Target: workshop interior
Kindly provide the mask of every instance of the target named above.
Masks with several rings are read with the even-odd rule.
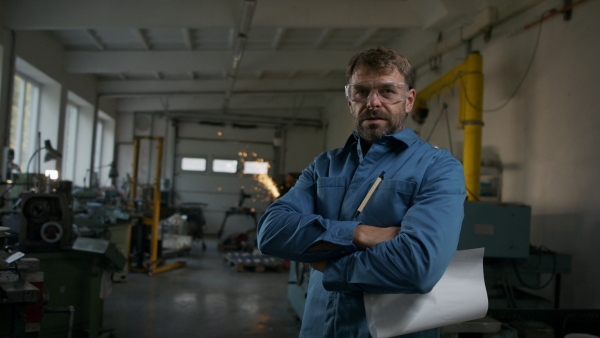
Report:
[[[388,46],[406,56],[416,70],[416,102],[405,123],[432,146],[446,149],[463,164],[466,186],[465,214],[457,251],[485,247],[483,268],[489,308],[484,318],[441,327],[442,337],[600,337],[600,246],[600,175],[600,158],[594,144],[600,144],[599,115],[600,2],[595,0],[296,0],[118,1],[0,1],[0,192],[0,337],[130,337],[180,336],[201,337],[297,337],[310,279],[310,265],[263,255],[256,247],[256,224],[268,206],[289,190],[304,168],[325,150],[342,147],[354,128],[344,93],[346,63],[355,52],[371,46]]]

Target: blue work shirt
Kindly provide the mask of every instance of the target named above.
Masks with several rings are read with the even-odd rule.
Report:
[[[273,203],[262,216],[258,225],[258,245],[262,253],[301,262],[312,262],[328,259],[324,274],[312,268],[300,337],[370,337],[364,307],[363,294],[406,293],[428,293],[442,276],[457,247],[464,211],[463,204],[466,197],[462,164],[446,150],[438,149],[423,141],[409,128],[392,135],[386,135],[375,142],[363,158],[358,135],[354,132],[343,147],[322,153],[305,169],[294,187],[285,195]],[[380,243],[365,250],[358,250],[352,242],[354,230],[360,223],[378,227],[401,226],[400,234],[392,240]],[[358,218],[354,218],[357,209],[381,172],[385,170],[385,177]],[[306,252],[313,244],[323,241],[341,245],[330,251]],[[439,328],[408,335],[414,337],[439,337]]]

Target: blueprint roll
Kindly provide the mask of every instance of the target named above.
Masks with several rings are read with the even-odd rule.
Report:
[[[481,318],[486,315],[488,308],[488,300],[483,273],[483,262],[484,248],[457,251],[441,279],[428,294],[364,294],[364,300],[367,319],[371,336],[377,338],[391,337],[434,328]]]

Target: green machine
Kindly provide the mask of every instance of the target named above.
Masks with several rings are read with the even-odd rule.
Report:
[[[113,273],[123,270],[126,265],[126,258],[113,242],[107,239],[90,236],[76,228],[72,210],[72,202],[68,193],[55,191],[47,193],[24,193],[20,195],[20,213],[3,217],[3,223],[13,232],[18,232],[18,244],[11,244],[12,249],[22,252],[25,258],[39,260],[39,267],[44,276],[43,283],[39,288],[44,297],[41,307],[41,318],[38,337],[102,337],[111,335],[110,330],[105,330],[102,325],[104,299],[110,294]]]
[[[116,249],[115,245],[105,240],[79,237],[74,242],[71,250],[36,252],[27,253],[27,256],[37,258],[40,262],[41,269],[44,273],[44,292],[48,296],[44,308],[39,337],[100,337],[109,335],[110,331],[103,330],[102,324],[104,299],[109,296],[111,272],[119,270],[125,263],[125,257]]]

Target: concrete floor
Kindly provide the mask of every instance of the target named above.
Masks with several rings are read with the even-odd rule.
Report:
[[[116,337],[291,337],[298,337],[300,322],[287,301],[287,289],[288,271],[238,272],[223,261],[223,252],[218,251],[216,240],[207,239],[207,249],[203,252],[200,243],[194,244],[189,256],[170,259],[166,263],[182,260],[188,262],[185,267],[150,276],[143,274],[129,273],[127,283],[114,283],[112,293],[104,304],[104,327],[115,330]]]

